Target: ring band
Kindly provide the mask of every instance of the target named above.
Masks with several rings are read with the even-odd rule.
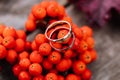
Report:
[[[72,36],[73,36],[71,44],[67,47],[65,48],[60,49],[55,47],[52,45],[52,41],[49,42],[52,48],[56,50],[61,52],[62,51],[72,48],[73,45],[75,41],[75,36],[73,32],[72,31]]]
[[[64,41],[71,35],[72,31],[72,27],[69,22],[65,21],[57,21],[55,22],[54,22],[48,26],[45,32],[45,35],[48,40],[54,42],[60,42],[60,43]],[[66,34],[63,38],[57,39],[51,39],[51,37],[47,37],[49,36],[47,34],[50,29],[57,25],[61,25],[59,24],[69,24],[67,25],[71,28],[68,28],[69,32],[67,34],[67,36]]]
[[[69,34],[65,37],[64,37],[61,39],[51,39],[53,43],[54,42],[57,42],[62,43],[67,39],[71,37],[71,33]],[[69,30],[69,28],[63,27],[58,27],[60,28],[56,28],[50,33],[49,38],[51,38],[53,34],[54,32],[60,29],[64,29]]]

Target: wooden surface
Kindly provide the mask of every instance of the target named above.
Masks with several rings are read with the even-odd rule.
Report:
[[[97,61],[96,61],[88,66],[91,70],[92,70],[93,74],[92,80],[120,80],[120,28],[119,28],[120,26],[112,26],[108,24],[109,25],[105,25],[105,27],[101,29],[94,29],[93,27],[94,33],[94,38],[96,42],[96,46],[95,47],[98,53],[98,57]],[[26,21],[29,11],[30,13],[31,6],[33,6],[35,4],[40,2],[40,0],[0,0],[0,22],[4,23],[9,26],[13,26],[17,29],[24,29],[24,22]],[[84,14],[80,13],[79,11],[75,9],[73,5],[70,5],[70,6],[66,8],[66,12],[67,12],[69,16],[71,16],[73,20],[73,22],[80,26],[87,24]],[[0,80],[15,80],[11,74],[11,72],[4,72],[0,73]],[[37,31],[33,34],[29,36],[28,35],[28,39],[34,38],[33,35],[34,35],[39,31]],[[61,4],[65,4],[65,0],[59,0],[57,1]],[[10,68],[7,68],[9,69],[5,71],[9,71]],[[4,65],[6,65],[5,63]]]

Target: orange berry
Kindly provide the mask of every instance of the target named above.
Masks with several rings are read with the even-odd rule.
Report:
[[[88,69],[87,69],[82,73],[81,77],[82,75],[82,79],[87,80],[91,80],[92,74],[92,72]]]
[[[0,45],[0,59],[4,59],[6,57],[7,53],[7,52],[6,48],[2,45]]]
[[[58,15],[59,19],[62,19],[65,15],[65,8],[64,7],[59,5],[58,7],[59,11]]]
[[[20,53],[19,52],[18,59],[20,60],[24,58],[28,58],[29,57],[29,53],[25,51],[24,51]]]
[[[82,32],[80,28],[77,27],[73,29],[73,31],[76,37],[80,40],[82,37]]]
[[[72,18],[68,16],[65,16],[65,18],[64,16],[62,20],[66,21],[70,23],[72,26]]]
[[[38,51],[34,51],[30,54],[29,58],[32,63],[41,63],[43,60],[43,58]]]
[[[46,56],[50,54],[52,49],[50,45],[48,43],[44,43],[39,46],[39,51],[41,55]]]
[[[35,15],[34,17],[32,13],[31,12],[28,16],[28,20],[36,21]]]
[[[18,38],[25,40],[26,40],[26,34],[24,30],[18,30],[16,31],[17,35],[17,39]]]
[[[43,67],[47,70],[49,70],[53,68],[53,64],[47,59],[44,59],[43,62]]]
[[[51,42],[53,47],[58,48],[56,49],[61,49],[62,48],[62,44],[60,43],[55,42]]]
[[[48,73],[45,77],[45,79],[43,80],[58,80],[58,78],[56,74],[54,73]]]
[[[2,44],[7,48],[9,49],[14,48],[16,44],[15,39],[11,36],[6,36],[8,37],[4,37],[3,42]]]
[[[74,73],[78,74],[78,75],[83,73],[85,71],[86,67],[85,63],[79,60],[80,61],[75,61],[73,64],[73,69]]]
[[[74,50],[78,50],[79,48],[80,40],[77,38],[76,37],[73,45],[72,48]]]
[[[64,76],[60,75],[58,75],[58,80],[65,80]]]
[[[19,64],[17,64],[13,66],[12,69],[14,76],[16,76],[16,77],[20,74],[21,70],[21,68]]]
[[[59,39],[64,37],[68,34],[68,30],[60,30],[58,33],[57,38]],[[61,42],[65,44],[69,42],[68,41],[71,39],[69,38],[67,39],[63,42]]]
[[[79,48],[78,47],[78,52],[81,53],[87,50],[88,49],[88,45],[85,41],[81,40],[83,41],[80,41]]]
[[[39,45],[43,43],[47,42],[47,39],[44,34],[37,34],[35,38],[35,41],[37,45]]]
[[[43,1],[38,5],[41,7],[45,8],[46,9],[48,7],[49,3],[49,1]]]
[[[77,75],[73,74],[69,74],[67,75],[65,80],[82,80],[80,79],[79,79]]]
[[[15,50],[18,52],[22,52],[23,50],[24,52],[25,44],[24,40],[20,39],[16,39],[16,45]]]
[[[62,38],[66,35],[68,34],[68,30],[60,30],[57,37],[58,39]]]
[[[95,42],[93,38],[92,37],[88,37],[86,40],[86,42],[88,45],[88,49],[90,49],[94,48]]]
[[[11,49],[10,50],[9,49],[6,57],[6,60],[11,64],[15,63],[17,59],[18,55],[16,51]]]
[[[69,66],[67,66],[71,64],[69,62],[68,64],[68,59],[63,59],[56,65],[56,69],[61,72],[67,71],[69,68]]]
[[[30,65],[29,68],[29,73],[34,76],[39,76],[42,72],[42,66],[41,65],[37,63],[34,63]]]
[[[20,60],[19,63],[20,67],[24,70],[28,69],[30,65],[31,64],[29,59],[28,58],[24,58]]]
[[[46,12],[45,8],[41,7],[39,5],[32,8],[35,8],[32,10],[32,14],[38,19],[42,19],[45,18],[46,14]]]
[[[97,58],[97,53],[93,48],[91,51],[90,49],[91,58],[92,56],[92,61],[95,61]]]
[[[47,11],[47,15],[51,17],[54,17],[58,16],[59,11],[58,6],[59,5],[53,4],[49,4],[46,10]]]
[[[61,54],[59,52],[55,51],[53,51],[48,57],[48,59],[51,63],[56,64],[60,62],[61,58]]]
[[[6,27],[4,24],[0,24],[0,34],[2,37],[3,32]]]
[[[64,52],[64,58],[71,58],[74,53],[71,49],[68,49],[68,50]]]
[[[87,64],[91,63],[92,59],[92,57],[89,51],[85,51],[85,52],[79,55],[80,60]]]
[[[26,41],[25,44],[25,50],[29,52],[32,50],[31,46],[31,42],[30,41]]]
[[[30,19],[28,19],[25,24],[25,26],[26,30],[31,32],[35,30],[36,28],[36,22]]]
[[[68,70],[72,65],[72,60],[71,59],[67,59],[68,63],[68,68],[67,66]]]
[[[35,39],[31,44],[32,51],[33,50],[38,50],[38,46],[36,42],[35,43]]]
[[[3,31],[3,37],[11,36],[15,38],[16,38],[16,30],[12,27],[6,27]]]
[[[0,43],[1,45],[3,41],[3,37],[1,36],[0,36]]]
[[[92,37],[93,33],[92,29],[91,28],[87,26],[83,26],[82,28],[81,26],[82,34],[83,39],[86,39],[88,37]]]
[[[41,75],[33,77],[33,80],[44,80],[44,79],[43,75]]]
[[[31,80],[31,78],[30,74],[26,71],[21,71],[18,76],[18,80]]]

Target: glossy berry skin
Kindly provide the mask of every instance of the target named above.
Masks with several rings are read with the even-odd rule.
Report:
[[[46,9],[48,7],[49,3],[49,1],[43,1],[38,5],[41,7],[45,8]]]
[[[2,44],[7,48],[10,49],[14,48],[16,43],[14,37],[10,36],[6,36],[8,37],[4,37]]]
[[[31,47],[31,42],[30,41],[26,41],[25,44],[25,49],[27,52],[31,52],[32,48]]]
[[[36,40],[32,41],[31,46],[32,50],[38,50],[38,44],[34,41]]]
[[[29,67],[31,63],[29,59],[28,58],[24,58],[20,60],[19,63],[20,66],[22,70],[27,70]]]
[[[46,14],[46,12],[45,8],[38,6],[40,5],[35,5],[32,9],[32,13],[35,17],[37,19],[41,19],[45,18]]]
[[[58,80],[65,80],[64,76],[60,75],[58,75]]]
[[[90,52],[89,51],[85,51],[85,52],[79,55],[80,60],[87,64],[91,63],[92,61],[92,57]]]
[[[44,34],[37,34],[35,38],[35,41],[38,46],[42,44],[43,43],[47,42],[47,39]]]
[[[41,44],[39,47],[39,51],[41,55],[46,56],[50,54],[52,49],[50,45],[51,44],[45,43]]]
[[[68,34],[68,30],[60,30],[57,36],[58,39],[60,39],[64,37]],[[68,38],[63,42],[61,43],[65,44],[68,43],[68,42],[70,38]]]
[[[19,64],[15,64],[17,65],[14,65],[12,69],[14,76],[16,76],[17,77],[21,71],[21,68]]]
[[[95,42],[93,38],[92,37],[88,37],[86,40],[87,46],[88,44],[88,49],[93,49],[95,44]]]
[[[73,31],[74,33],[77,38],[80,39],[82,38],[82,32],[80,28],[76,27],[73,29]]]
[[[42,75],[37,76],[33,77],[33,80],[44,80],[44,76]]]
[[[36,22],[30,19],[26,21],[25,26],[26,30],[30,32],[34,31],[36,28]]]
[[[0,36],[0,43],[1,45],[3,41],[3,37],[1,36]]]
[[[6,27],[3,32],[3,37],[11,36],[15,38],[16,38],[17,34],[16,36],[16,30],[12,27]]]
[[[49,70],[53,68],[53,64],[47,59],[44,59],[43,62],[43,67],[47,70]]]
[[[52,46],[58,49],[61,49],[62,48],[62,44],[60,43],[55,42],[51,42]]]
[[[71,49],[69,49],[65,51],[64,54],[64,58],[72,58],[74,53]]]
[[[79,53],[82,53],[88,49],[88,44],[83,40],[81,40],[79,45],[78,49],[77,49]]]
[[[7,55],[7,51],[5,47],[2,45],[0,45],[0,59],[4,59]]]
[[[18,30],[16,31],[17,37],[18,38],[20,38],[23,39],[25,42],[26,38],[26,34],[24,30]]]
[[[65,80],[80,80],[82,79],[78,78],[78,76],[74,74],[69,74],[67,75]]]
[[[83,62],[79,60],[80,61],[75,61],[73,64],[73,69],[74,73],[78,74],[79,75],[83,73],[86,69],[86,64]]]
[[[6,27],[4,24],[0,24],[0,35],[2,35],[4,30]]]
[[[41,74],[42,72],[42,66],[41,65],[37,63],[34,63],[30,65],[29,68],[29,73],[34,76],[37,76]]]
[[[18,77],[19,80],[31,80],[31,78],[30,74],[26,71],[21,71]]]
[[[47,9],[47,12],[48,16],[53,17],[54,17],[58,16],[59,10],[57,5],[55,4],[51,4],[47,7],[46,11]]]
[[[73,45],[72,48],[74,50],[78,50],[79,48],[80,42],[81,41],[77,38],[76,37]]]
[[[82,74],[82,78],[85,80],[90,80],[92,75],[92,72],[88,69],[86,69]]]
[[[41,63],[43,60],[42,54],[41,56],[40,53],[38,51],[34,51],[30,54],[29,58],[32,63]]]
[[[56,69],[61,72],[67,71],[70,67],[71,63],[69,63],[68,59],[63,59],[56,65]]]
[[[9,49],[6,57],[6,60],[11,64],[13,64],[17,61],[18,55],[16,51],[12,49],[10,49],[10,51]]]
[[[18,54],[18,59],[20,60],[24,58],[28,58],[29,57],[29,53],[26,51],[24,51]]]
[[[84,40],[88,37],[92,37],[93,33],[92,29],[88,26],[83,26],[80,28],[82,32],[82,39],[84,39]]]
[[[60,62],[61,58],[61,54],[59,52],[55,51],[53,51],[48,57],[48,59],[51,63],[56,64]]]
[[[95,61],[97,58],[97,52],[93,49],[91,49],[90,52],[92,59],[92,61]]]
[[[54,73],[48,73],[45,77],[45,79],[43,80],[58,80],[58,78],[56,74]]]
[[[16,44],[15,49],[17,52],[21,52],[24,51],[25,47],[25,41],[19,38],[17,39],[16,40]]]

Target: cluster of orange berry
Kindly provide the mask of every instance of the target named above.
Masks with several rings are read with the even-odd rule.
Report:
[[[44,23],[46,24],[44,27],[45,29],[51,24],[57,21],[61,20],[69,22],[72,27],[72,32],[74,33],[75,37],[72,47],[65,50],[58,51],[51,47],[50,42],[46,37],[45,34],[40,33],[36,35],[34,40],[31,42],[26,40],[26,35],[25,31],[21,30],[16,30],[12,27],[5,27],[7,26],[1,24],[0,27],[0,60],[5,59],[11,64],[13,65],[13,66],[12,70],[14,75],[19,79],[17,80],[90,80],[91,78],[92,73],[91,73],[90,69],[87,68],[87,65],[96,60],[97,56],[94,46],[95,45],[93,37],[93,32],[91,28],[87,26],[78,27],[77,25],[73,23],[71,18],[66,14],[64,7],[58,4],[57,2],[53,1],[44,1],[40,3],[33,6],[30,15],[29,15],[25,25],[26,29],[26,30],[31,32],[35,30],[38,27],[42,27],[39,25]],[[65,29],[61,29],[52,35],[51,34],[51,33],[54,29],[54,28],[50,30],[49,30],[47,34],[48,36],[50,35],[54,39],[60,39],[64,37],[68,34],[69,31]],[[52,42],[52,44],[55,48],[60,49],[61,49],[68,46],[72,41],[73,36],[72,38],[71,36],[70,38],[61,43],[57,42]],[[60,28],[64,26],[64,27],[69,28],[69,26],[65,24],[61,24],[63,25],[58,25],[55,27]]]

